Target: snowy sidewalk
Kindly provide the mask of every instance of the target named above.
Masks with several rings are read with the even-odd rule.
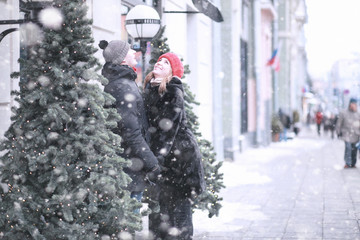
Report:
[[[223,199],[219,217],[208,218],[206,212],[197,210],[193,216],[195,234],[193,240],[273,240],[277,239],[286,240],[349,239],[353,240],[360,239],[359,220],[360,214],[360,161],[358,165],[359,168],[349,169],[343,169],[344,163],[343,159],[344,149],[343,141],[324,136],[318,137],[314,128],[310,129],[303,129],[300,136],[286,142],[272,143],[270,146],[247,150],[239,155],[234,162],[224,162],[221,170],[224,174],[224,182],[226,187],[220,194]],[[144,218],[144,232],[137,234],[136,240],[147,239],[147,219]]]
[[[287,142],[273,143],[268,147],[248,150],[238,156],[234,162],[225,162],[222,168],[224,175],[224,182],[227,187],[219,194],[225,199],[221,202],[223,206],[218,217],[208,218],[206,212],[196,211],[194,217],[195,239],[211,239],[215,240],[232,239],[236,240],[265,239],[360,239],[359,223],[360,207],[360,173],[358,169],[343,169],[344,163],[343,159],[344,143],[340,140],[332,140],[327,136],[318,137],[313,130],[304,129],[300,136]]]

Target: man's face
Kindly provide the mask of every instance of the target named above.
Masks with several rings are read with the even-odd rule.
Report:
[[[355,103],[351,103],[350,105],[350,109],[353,111],[357,111],[357,104]]]
[[[124,61],[127,62],[125,63],[131,67],[135,67],[137,63],[136,56],[135,57],[136,51],[132,49],[129,49],[129,50],[126,56],[125,57]]]

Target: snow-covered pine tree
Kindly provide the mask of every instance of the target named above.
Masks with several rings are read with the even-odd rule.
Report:
[[[202,153],[206,184],[206,191],[201,194],[193,203],[193,209],[199,209],[208,211],[208,216],[211,217],[215,215],[217,216],[221,207],[221,202],[222,198],[218,195],[221,189],[225,187],[223,184],[223,174],[218,171],[222,165],[221,161],[216,162],[216,154],[210,141],[203,139],[201,134],[199,131],[199,125],[198,118],[193,111],[193,105],[199,105],[189,87],[187,83],[183,83],[185,94],[184,98],[185,102],[185,108],[188,120],[188,126],[197,138],[201,153]],[[165,26],[160,29],[160,30],[156,37],[151,44],[151,55],[150,66],[146,72],[150,72],[160,55],[170,51],[168,44],[166,43],[167,39],[162,37],[165,30]],[[184,76],[190,73],[189,66],[185,64],[184,69]],[[150,206],[156,206],[156,204],[150,204]]]
[[[133,211],[141,204],[130,198],[129,192],[125,188],[130,181],[129,176],[123,172],[123,167],[128,165],[129,161],[118,156],[117,152],[121,152],[120,143],[121,139],[110,130],[117,125],[119,117],[115,109],[109,107],[115,100],[100,88],[100,84],[106,84],[107,80],[97,73],[100,66],[94,54],[97,50],[93,45],[91,22],[86,16],[87,9],[84,0],[54,0],[52,11],[58,11],[63,20],[59,28],[45,28],[45,21],[41,30],[43,36],[41,42],[27,47],[27,58],[18,60],[22,63],[22,70],[12,76],[21,78],[19,91],[14,92],[18,106],[13,109],[12,122],[1,144],[2,152],[0,174],[1,185],[0,192],[0,239],[7,239],[119,239],[141,228],[141,217]],[[91,79],[99,84],[89,83]]]

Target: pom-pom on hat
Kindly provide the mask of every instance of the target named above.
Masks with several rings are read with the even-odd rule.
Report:
[[[181,79],[183,75],[184,71],[184,68],[182,63],[178,56],[176,54],[169,52],[164,54],[159,57],[158,61],[163,58],[165,58],[169,60],[172,70],[173,77],[174,76],[176,76],[180,78]]]
[[[110,62],[116,64],[121,64],[122,62],[125,58],[130,48],[130,46],[127,42],[120,40],[115,40],[108,42],[106,40],[102,40],[99,44],[99,47],[104,50],[103,52],[103,56],[106,62]]]

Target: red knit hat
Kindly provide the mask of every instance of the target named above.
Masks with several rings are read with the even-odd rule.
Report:
[[[184,68],[182,63],[178,56],[176,54],[169,52],[164,54],[159,57],[158,61],[163,58],[165,58],[169,60],[172,70],[173,77],[174,76],[178,76],[176,77],[182,78],[184,72]]]

